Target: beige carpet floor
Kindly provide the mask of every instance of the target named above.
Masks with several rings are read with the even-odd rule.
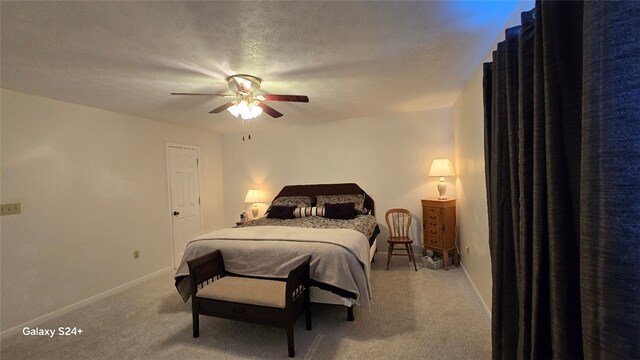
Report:
[[[313,331],[305,331],[303,317],[297,320],[295,330],[296,359],[490,359],[490,321],[461,268],[452,268],[448,271],[424,269],[415,272],[404,257],[394,257],[390,270],[386,271],[384,254],[378,254],[372,272],[373,306],[367,311],[355,307],[355,322],[346,322],[346,308],[337,306],[312,304]],[[175,290],[171,275],[157,277],[120,293],[42,324],[39,328],[57,328],[61,326],[80,327],[85,332],[76,336],[35,337],[18,334],[2,340],[0,353],[3,360],[34,359],[287,359],[286,335],[283,329],[207,317],[201,317],[201,337],[195,340],[191,335],[190,303],[184,304]]]

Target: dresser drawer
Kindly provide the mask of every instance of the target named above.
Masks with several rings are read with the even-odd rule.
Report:
[[[437,220],[427,220],[426,223],[426,228],[433,228],[440,229],[442,228],[442,224],[441,221]]]
[[[425,220],[429,222],[440,222],[441,220],[441,213],[440,209],[432,208],[426,208],[425,211]]]
[[[436,237],[427,236],[425,246],[431,246],[440,247],[442,243],[441,239]]]
[[[442,234],[440,228],[428,227],[426,230],[426,236],[429,237],[441,238]]]

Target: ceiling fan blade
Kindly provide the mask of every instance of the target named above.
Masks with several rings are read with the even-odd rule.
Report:
[[[306,96],[300,95],[285,95],[267,94],[262,95],[264,96],[265,100],[270,101],[278,101],[297,102],[301,102],[308,103],[310,99]]]
[[[228,108],[233,105],[233,102],[228,102],[210,111],[209,113],[213,114],[214,113],[220,113],[227,109]]]
[[[278,118],[284,115],[271,107],[263,103],[259,103],[258,106],[263,109],[263,111],[269,115],[274,118]]]
[[[229,95],[220,94],[202,93],[188,93],[176,92],[172,92],[171,95],[198,95],[215,96],[223,96],[221,97],[228,96]]]

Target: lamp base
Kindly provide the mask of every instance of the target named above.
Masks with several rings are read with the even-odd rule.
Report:
[[[439,194],[438,200],[445,200],[447,199],[446,195],[447,185],[444,177],[440,177],[440,178],[439,182],[437,186]]]
[[[258,209],[257,205],[254,205],[251,209],[252,211],[253,219],[257,218],[258,214]]]

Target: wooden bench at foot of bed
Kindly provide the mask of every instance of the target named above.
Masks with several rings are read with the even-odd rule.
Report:
[[[304,311],[307,331],[312,329],[311,320],[309,287],[309,269],[311,256],[307,257],[305,261],[289,272],[287,279],[283,281],[231,276],[225,272],[224,263],[221,252],[218,250],[187,262],[190,274],[193,324],[193,338],[199,337],[199,315],[205,315],[229,319],[257,323],[284,328],[287,332],[287,340],[289,357],[295,357],[293,325],[296,320]]]

